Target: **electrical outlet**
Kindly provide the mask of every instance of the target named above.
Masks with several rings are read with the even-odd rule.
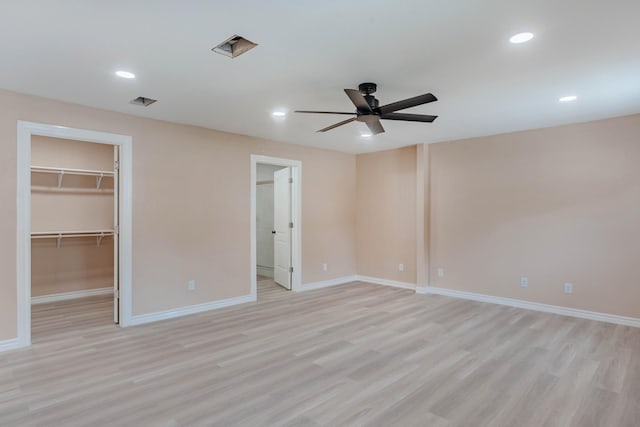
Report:
[[[190,291],[194,291],[196,288],[196,283],[194,279],[188,281],[188,290]]]
[[[398,266],[398,270],[401,272],[404,272],[404,264],[400,263]]]
[[[327,270],[328,272],[328,265],[327,263],[323,263],[322,266],[322,270],[326,272]]]
[[[526,288],[528,285],[528,278],[526,277],[521,277],[520,280],[520,286],[524,288]]]
[[[564,286],[564,293],[567,294],[572,294],[573,290],[573,286],[572,283],[565,283]]]
[[[437,271],[437,276],[440,277],[444,277],[444,269],[442,268],[438,268]]]

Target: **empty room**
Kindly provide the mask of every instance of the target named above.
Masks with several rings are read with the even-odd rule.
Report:
[[[13,0],[2,2],[0,36],[0,426],[217,426],[640,427],[640,128],[640,2],[628,0],[453,1],[205,1],[149,0],[77,1]]]

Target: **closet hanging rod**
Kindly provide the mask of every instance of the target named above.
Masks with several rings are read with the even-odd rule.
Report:
[[[70,238],[77,237],[105,237],[115,235],[112,231],[111,233],[98,233],[76,234],[58,234],[36,235],[32,235],[32,239],[41,239],[62,237],[65,238],[72,237]]]
[[[46,173],[65,174],[84,175],[97,176],[114,176],[114,171],[96,170],[83,169],[63,168],[57,167],[35,166],[31,166],[31,171],[36,172]]]
[[[31,239],[45,239],[56,238],[56,247],[60,249],[63,238],[73,237],[93,237],[97,238],[96,245],[99,246],[104,238],[108,236],[115,236],[115,230],[94,230],[86,231],[83,230],[79,231],[64,231],[42,232],[31,232]]]
[[[71,236],[85,236],[94,234],[99,235],[103,234],[106,235],[110,234],[114,234],[114,229],[98,229],[96,230],[80,230],[58,231],[45,231],[31,232],[31,236],[36,238],[39,237],[45,237],[49,236],[54,237],[59,235],[63,235],[64,237]]]

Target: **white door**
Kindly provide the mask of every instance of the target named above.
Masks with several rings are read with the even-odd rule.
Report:
[[[113,237],[114,251],[114,321],[117,325],[119,322],[119,300],[120,302],[119,293],[119,168],[119,146],[115,145],[114,148],[114,184],[113,182],[114,190],[114,233]]]
[[[291,255],[291,200],[292,174],[291,168],[288,167],[274,172],[274,229],[275,233],[274,240],[274,281],[287,289],[291,289],[292,264]]]

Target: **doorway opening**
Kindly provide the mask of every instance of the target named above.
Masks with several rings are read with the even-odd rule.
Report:
[[[127,136],[18,121],[18,339],[20,347],[31,345],[33,333],[38,339],[73,334],[90,326],[115,323],[125,327],[131,320],[131,137]]]
[[[252,186],[251,197],[251,292],[257,299],[272,299],[289,290],[297,291],[300,287],[301,276],[300,267],[300,245],[301,239],[300,216],[300,188],[301,165],[299,161],[251,155],[251,182]]]

